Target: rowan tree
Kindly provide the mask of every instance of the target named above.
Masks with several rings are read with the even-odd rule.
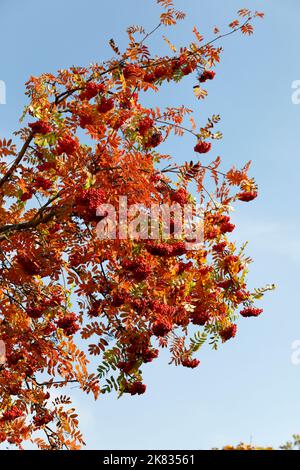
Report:
[[[195,100],[205,98],[207,91],[202,87],[213,81],[221,53],[220,38],[239,31],[249,36],[253,31],[252,21],[263,14],[242,9],[224,34],[215,29],[213,38],[206,41],[194,27],[195,42],[177,49],[165,38],[172,52],[167,56],[152,55],[147,45],[148,36],[184,18],[184,14],[176,10],[171,0],[157,0],[163,9],[157,28],[148,33],[141,27],[128,27],[128,45],[122,52],[112,39],[113,56],[110,60],[85,67],[74,66],[55,74],[45,73],[38,77],[31,77],[26,84],[28,103],[21,119],[23,127],[15,133],[15,140],[2,139],[0,143],[0,196],[1,200],[0,223],[0,339],[6,344],[6,360],[0,370],[0,441],[21,446],[24,441],[31,440],[41,449],[78,449],[84,442],[78,427],[78,417],[64,388],[76,382],[84,392],[93,394],[95,398],[114,390],[119,394],[143,394],[146,389],[142,376],[143,365],[156,359],[161,348],[169,348],[173,365],[194,368],[200,364],[195,355],[207,338],[214,349],[218,343],[228,341],[236,335],[238,315],[254,318],[263,312],[253,304],[269,287],[250,292],[245,282],[250,258],[228,236],[235,228],[230,219],[231,204],[251,201],[257,197],[257,185],[248,175],[249,163],[240,169],[221,170],[221,159],[214,156],[214,141],[222,136],[216,127],[221,119],[216,113],[205,122],[195,123],[190,109],[182,105],[160,109],[142,105],[146,92],[160,92],[162,85],[183,81],[188,74],[195,79]],[[171,231],[169,239],[151,240],[136,238],[102,240],[97,235],[96,226],[108,216],[97,212],[99,204],[118,206],[119,197],[126,195],[129,204],[142,203],[145,209],[160,203],[195,204],[195,195],[202,203],[205,239],[201,249],[187,251],[185,238],[177,239]],[[177,165],[171,157],[158,150],[173,132],[190,140],[191,153],[187,161]],[[63,392],[57,398],[57,389]],[[211,176],[214,188],[210,187]]]

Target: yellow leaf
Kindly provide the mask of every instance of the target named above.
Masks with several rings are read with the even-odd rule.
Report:
[[[194,95],[195,95],[197,99],[204,99],[207,95],[207,91],[203,89],[198,85],[196,86],[194,86]]]
[[[171,50],[175,53],[177,52],[177,50],[175,46],[164,36],[163,37],[163,38],[165,41],[169,46]]]

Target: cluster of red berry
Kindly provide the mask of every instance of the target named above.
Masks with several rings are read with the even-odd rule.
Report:
[[[150,72],[145,74],[144,81],[148,83],[153,83],[160,80],[167,79],[171,79],[176,72],[180,72],[184,75],[188,75],[194,71],[197,66],[197,62],[192,59],[188,59],[187,55],[182,55],[178,58],[175,58],[167,63],[156,66],[154,70]]]
[[[23,411],[16,406],[14,404],[9,410],[5,411],[0,419],[0,421],[12,421],[22,416],[23,415]]]
[[[125,291],[123,290],[119,290],[112,295],[111,301],[111,305],[112,305],[115,307],[119,307],[125,304],[130,299],[130,295]]]
[[[34,187],[37,189],[42,189],[45,191],[49,190],[52,186],[52,181],[42,176],[36,176],[34,182]]]
[[[159,320],[153,323],[152,330],[153,335],[154,335],[157,337],[163,337],[167,335],[172,329],[173,325],[171,322],[166,319],[161,319],[163,320]]]
[[[131,260],[127,260],[127,259],[122,262],[122,266],[125,270],[130,272],[133,278],[138,281],[142,281],[147,279],[152,273],[152,267],[148,260],[141,256],[139,256]]]
[[[223,253],[226,247],[227,247],[227,243],[224,241],[222,242],[220,242],[216,244],[212,247],[212,250],[217,253]]]
[[[249,202],[255,199],[258,195],[257,191],[245,191],[240,193],[239,194],[238,192],[237,197],[240,201]]]
[[[37,306],[28,306],[26,309],[26,313],[30,318],[34,319],[38,319],[42,317],[44,312],[44,310],[41,306],[35,307]]]
[[[221,329],[219,332],[219,334],[223,342],[224,342],[236,336],[237,326],[236,324],[229,324]]]
[[[147,149],[150,148],[154,148],[156,147],[162,142],[163,138],[161,132],[154,130],[148,138],[144,143],[144,147]]]
[[[93,125],[94,123],[94,116],[91,114],[87,112],[83,112],[80,116],[79,123],[80,127],[84,129],[88,126]]]
[[[193,324],[203,326],[209,320],[210,316],[209,312],[198,307],[192,312],[191,316],[191,320]]]
[[[256,317],[260,315],[263,311],[263,309],[255,308],[251,307],[247,307],[240,311],[240,314],[244,317]]]
[[[41,271],[41,267],[36,260],[31,257],[30,256],[23,253],[24,254],[19,253],[21,254],[17,255],[16,260],[20,267],[22,268],[23,272],[29,275],[38,275]]]
[[[79,96],[81,100],[85,100],[89,101],[90,100],[96,96],[104,91],[105,87],[103,83],[98,84],[94,82],[88,82],[87,84],[86,82],[84,89],[80,94]]]
[[[66,135],[66,136],[60,138],[58,142],[58,144],[56,148],[56,155],[60,155],[64,153],[70,156],[75,154],[79,147],[78,141],[73,138],[70,136]]]
[[[97,212],[97,208],[105,201],[105,193],[103,189],[90,187],[90,188],[83,190],[78,191],[76,195],[75,200],[74,213],[78,216],[82,217],[86,222],[94,221],[98,220]]]
[[[125,393],[129,393],[132,395],[136,395],[136,394],[140,395],[145,393],[146,389],[146,385],[139,381],[138,381],[131,383],[127,384],[127,385],[124,391]]]
[[[34,134],[40,134],[45,135],[51,133],[53,130],[53,128],[50,123],[42,120],[40,120],[33,123],[29,123],[29,126]]]
[[[34,425],[37,427],[41,427],[46,425],[50,423],[54,418],[54,414],[52,413],[47,412],[37,415],[36,414],[33,418]]]
[[[63,329],[64,333],[68,336],[72,336],[73,335],[78,331],[80,327],[79,326],[76,322],[79,318],[73,313],[66,315],[58,320],[57,323],[57,327]]]
[[[199,82],[202,83],[207,82],[205,81],[210,80],[214,79],[215,75],[215,73],[214,71],[206,70],[198,77]]]
[[[172,202],[176,202],[182,206],[183,206],[188,203],[189,198],[189,194],[187,190],[185,188],[181,188],[171,193],[171,200]]]
[[[190,261],[187,263],[180,261],[178,264],[177,271],[178,275],[184,274],[183,273],[191,270],[193,266],[194,266],[192,261]]]
[[[209,152],[211,148],[211,143],[206,142],[201,140],[199,140],[194,148],[194,151],[198,153],[204,154]]]
[[[100,113],[106,113],[110,111],[114,108],[114,99],[112,98],[108,98],[102,97],[100,102],[97,107],[97,111]]]
[[[144,137],[149,131],[149,130],[153,128],[154,122],[149,116],[147,116],[141,120],[140,121],[138,125],[138,130],[140,135]]]
[[[200,364],[200,360],[196,359],[187,358],[182,360],[182,364],[184,367],[191,368],[196,368]]]
[[[151,254],[155,256],[165,257],[180,256],[186,253],[187,249],[186,250],[186,245],[185,243],[180,241],[172,243],[161,242],[159,243],[152,241],[151,241],[145,245],[147,251]]]
[[[141,78],[143,78],[145,73],[144,72],[142,68],[137,65],[133,64],[127,64],[123,69],[123,75],[126,80]]]

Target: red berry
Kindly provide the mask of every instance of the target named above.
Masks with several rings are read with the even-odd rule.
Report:
[[[26,308],[26,313],[30,318],[37,319],[42,317],[43,315],[44,310],[40,307],[35,307],[31,306]]]
[[[217,283],[217,286],[226,290],[230,288],[231,286],[232,288],[233,283],[231,279],[228,279],[221,281]]]
[[[93,116],[87,114],[80,116],[79,124],[82,129],[86,128],[86,126],[93,125],[94,121],[94,120]]]
[[[136,394],[140,395],[145,393],[146,389],[146,385],[145,385],[141,382],[137,381],[139,382],[134,382],[133,384],[129,385],[128,390],[127,388],[129,394],[133,395],[137,395]]]
[[[196,359],[191,359],[187,358],[187,359],[182,360],[182,364],[184,367],[193,368],[197,368],[200,363],[200,361]]]
[[[211,143],[209,143],[199,140],[195,147],[194,146],[194,151],[198,153],[206,153],[210,151],[211,147]]]
[[[134,64],[127,64],[123,69],[123,74],[125,78],[125,79],[142,78],[144,75],[144,71],[138,66]]]
[[[87,84],[86,82],[85,88],[80,94],[79,96],[81,100],[89,100],[93,98],[99,94],[100,93],[104,91],[104,84],[98,84],[94,82],[88,82]]]
[[[139,281],[146,280],[152,273],[152,267],[146,259],[141,256],[137,257],[132,261],[128,260],[124,260],[122,264],[123,268],[131,272],[134,278]]]
[[[23,415],[23,412],[16,406],[12,406],[9,410],[4,412],[1,418],[1,421],[12,421],[18,418]]]
[[[159,337],[163,337],[167,335],[171,330],[172,329],[172,325],[168,322],[160,321],[158,321],[154,323],[152,327],[152,332],[155,336]]]
[[[248,202],[254,200],[257,196],[258,195],[257,191],[246,191],[237,194],[237,198],[241,201]]]
[[[213,246],[212,250],[216,252],[217,253],[222,253],[226,247],[227,245],[227,243],[225,242],[221,242]]]
[[[151,254],[155,256],[170,256],[172,251],[172,249],[171,245],[166,243],[161,243],[151,242],[146,245],[146,250]]]
[[[178,203],[182,206],[188,203],[189,195],[188,191],[184,188],[180,188],[179,190],[175,191],[171,194],[171,200]]]
[[[114,102],[113,98],[108,99],[104,97],[101,100],[100,104],[97,107],[98,112],[101,113],[106,113],[110,111],[114,108]]]
[[[203,326],[208,321],[210,317],[209,312],[204,310],[198,309],[196,309],[191,315],[191,320],[193,324]]]
[[[145,143],[146,144],[144,144],[146,148],[154,148],[156,147],[162,142],[163,138],[161,133],[155,131]]]
[[[33,123],[30,123],[29,126],[31,128],[32,132],[36,134],[40,134],[45,135],[50,133],[53,129],[50,123],[41,120]]]
[[[73,313],[60,318],[57,322],[57,327],[63,329],[64,333],[68,336],[71,336],[75,334],[79,329],[80,328],[76,321],[79,318]]]
[[[138,126],[138,130],[141,135],[144,136],[146,135],[148,131],[152,128],[154,123],[153,119],[152,119],[147,116],[139,122]]]
[[[53,421],[54,416],[53,413],[46,412],[39,415],[34,416],[33,421],[36,427],[41,427],[48,424],[49,422]]]
[[[212,71],[207,70],[206,72],[205,70],[199,78],[199,82],[202,83],[208,81],[206,80],[211,80],[215,77],[215,73],[216,72]]]
[[[31,191],[27,191],[29,192],[24,192],[21,197],[20,199],[23,203],[24,202],[32,198],[33,194]]]
[[[159,351],[156,349],[147,349],[142,352],[142,358],[144,363],[152,362],[153,360],[154,359],[158,357],[158,355]]]
[[[82,217],[86,222],[97,221],[98,219],[97,213],[97,209],[105,200],[105,193],[103,189],[99,188],[94,188],[92,187],[87,189],[79,191],[75,198],[75,202],[74,211],[76,215]]]
[[[56,149],[57,154],[60,155],[64,153],[68,155],[72,155],[75,153],[79,146],[78,142],[70,136],[66,136],[64,137],[59,139],[58,145]]]
[[[255,308],[251,307],[247,307],[240,311],[240,314],[244,317],[256,317],[260,315],[263,311],[263,309]]]
[[[41,176],[39,176],[35,178],[34,185],[37,189],[49,190],[52,186],[52,181]]]
[[[235,226],[235,225],[228,222],[225,222],[221,224],[220,229],[222,233],[226,233],[231,232],[234,230]]]
[[[224,342],[236,336],[237,326],[236,324],[231,324],[227,326],[222,328],[219,332],[221,338],[223,342]]]
[[[37,262],[29,257],[28,255],[24,254],[19,254],[16,258],[16,260],[26,274],[31,275],[36,275],[40,273],[41,269]]]

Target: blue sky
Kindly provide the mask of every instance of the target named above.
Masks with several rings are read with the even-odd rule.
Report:
[[[276,291],[267,295],[261,304],[266,312],[257,319],[240,319],[237,338],[225,344],[215,353],[206,346],[200,354],[201,366],[192,371],[167,365],[168,357],[164,356],[154,364],[145,366],[145,379],[149,393],[140,397],[125,397],[119,400],[114,396],[104,396],[95,404],[90,397],[83,397],[75,387],[72,391],[79,410],[88,449],[167,449],[208,448],[241,441],[278,445],[300,430],[300,367],[291,363],[292,341],[300,339],[299,278],[300,249],[299,232],[299,143],[300,105],[292,104],[292,81],[300,79],[299,46],[300,1],[296,0],[228,0],[224,1],[198,0],[177,0],[177,6],[187,11],[187,19],[175,28],[163,31],[176,45],[187,44],[192,38],[192,29],[195,24],[199,31],[210,35],[213,26],[225,27],[236,16],[235,12],[242,6],[266,12],[266,20],[257,22],[255,35],[249,39],[236,35],[223,41],[224,51],[215,80],[208,85],[209,96],[204,103],[196,101],[192,93],[193,78],[189,77],[178,86],[165,89],[162,96],[153,96],[153,105],[186,105],[195,109],[197,121],[203,125],[212,113],[220,113],[222,120],[220,126],[225,138],[214,146],[214,156],[221,155],[224,169],[253,159],[252,172],[260,187],[260,198],[250,204],[239,204],[233,217],[238,227],[232,239],[240,241],[249,240],[248,253],[254,260],[249,278],[252,287],[274,282],[278,287]],[[113,37],[121,49],[127,39],[124,31],[128,25],[141,24],[150,29],[157,24],[159,9],[153,0],[117,0],[109,2],[100,0],[53,0],[49,2],[34,0],[0,0],[0,34],[1,48],[0,79],[5,81],[7,88],[7,105],[0,105],[0,138],[10,137],[19,125],[18,120],[25,104],[24,85],[29,76],[74,65],[85,65],[110,57],[109,39]],[[174,138],[168,145],[168,150],[178,162],[191,159],[194,141],[186,136],[182,139]],[[149,42],[154,50],[168,52],[159,34]]]

